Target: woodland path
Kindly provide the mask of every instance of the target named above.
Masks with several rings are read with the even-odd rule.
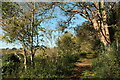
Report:
[[[73,77],[78,78],[82,78],[83,76],[83,74],[82,73],[86,70],[90,70],[92,66],[91,67],[92,63],[92,59],[86,59],[80,62],[76,62],[75,66],[76,64],[76,67],[72,70],[74,70],[76,74],[71,77],[75,78]],[[92,75],[92,72],[89,73]]]

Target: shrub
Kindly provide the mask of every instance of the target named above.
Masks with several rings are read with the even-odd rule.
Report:
[[[2,61],[2,76],[4,77],[8,77],[9,76],[10,77],[11,75],[15,75],[17,74],[14,74],[18,72],[18,68],[20,64],[19,65],[20,61],[19,59],[16,55],[12,54],[7,54],[3,56]]]
[[[90,71],[86,70],[81,74],[85,77],[83,78],[87,78],[92,77],[90,73]]]
[[[4,56],[3,57],[3,66],[2,71],[3,75],[1,75],[5,78],[63,78],[70,77],[71,74],[73,74],[73,67],[75,66],[74,64],[79,58],[79,54],[70,54],[66,53],[62,54],[54,53],[52,55],[48,55],[46,52],[44,55],[38,55],[34,57],[35,64],[34,68],[32,65],[31,67],[30,61],[30,57],[27,58],[28,63],[27,64],[27,68],[25,71],[24,66],[24,65],[22,61],[20,63],[20,61],[16,55],[12,54],[8,54]],[[23,59],[23,56],[21,55],[22,58],[20,59]]]
[[[21,72],[20,78],[64,78],[69,77],[72,73],[73,72],[72,69],[74,66],[74,61],[75,63],[78,59],[78,55],[76,54],[72,55],[74,54],[66,54],[56,55],[54,52],[54,56],[52,55],[51,57],[50,55],[48,56],[47,54],[43,56],[39,55],[41,56],[36,56],[35,59],[35,66],[34,68],[30,66],[29,65],[26,72]]]
[[[104,78],[113,78],[120,77],[120,67],[119,69],[120,65],[120,58],[118,57],[120,54],[119,55],[120,52],[116,51],[115,45],[113,44],[108,48],[112,48],[109,50],[105,51],[105,53],[100,55],[97,59],[93,61],[93,69],[95,70],[93,70],[95,74],[95,77]]]

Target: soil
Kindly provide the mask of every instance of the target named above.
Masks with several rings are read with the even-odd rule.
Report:
[[[92,59],[86,59],[80,62],[76,62],[75,66],[76,64],[76,66],[73,70],[75,71],[75,75],[71,76],[73,78],[82,78],[83,76],[83,74],[82,74],[85,70],[89,70],[90,72],[90,70],[92,66],[91,67],[92,63]],[[92,72],[89,73],[92,74]]]

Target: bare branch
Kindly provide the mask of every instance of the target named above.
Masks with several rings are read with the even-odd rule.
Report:
[[[72,12],[79,13],[83,13],[83,11],[77,10],[68,10],[63,7],[60,5],[56,4],[56,6],[57,6],[63,10],[63,11],[68,12]]]
[[[98,2],[93,2],[93,6],[97,9],[95,10],[99,10],[99,6]]]

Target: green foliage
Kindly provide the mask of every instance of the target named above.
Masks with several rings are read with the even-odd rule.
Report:
[[[19,13],[18,10],[21,11],[20,8],[17,3],[13,2],[2,2],[2,19],[10,18],[14,16],[18,16]]]
[[[119,2],[115,5],[114,6],[114,7],[110,9],[109,15],[108,13],[107,16],[107,21],[108,25],[116,25],[116,24],[120,25],[119,22],[120,24],[120,15],[119,17],[120,13],[120,2]]]
[[[74,46],[72,44],[72,37],[71,39],[72,35],[69,33],[64,34],[63,36],[61,36],[59,41],[57,42],[60,44],[58,44],[61,49],[65,52],[65,50],[71,50],[72,48],[70,47]]]
[[[120,25],[111,25],[113,34],[113,37],[111,37],[115,40],[116,40],[120,39],[120,26],[119,28]]]
[[[98,46],[100,42],[95,31],[95,30],[92,25],[84,23],[83,24],[82,26],[78,26],[76,30],[76,45],[77,43],[80,47],[80,51],[83,53],[97,53],[97,46]]]
[[[58,55],[57,53],[53,53],[53,55],[49,55],[46,53],[43,54],[45,55],[39,55],[35,56],[34,60],[35,64],[35,65],[33,68],[30,63],[30,59],[28,56],[28,59],[27,68],[25,72],[23,63],[19,63],[17,60],[19,59],[13,54],[5,55],[3,58],[3,64],[4,62],[3,67],[4,71],[1,73],[3,73],[3,77],[5,78],[9,78],[13,77],[18,78],[64,78],[68,77],[73,74],[73,70],[72,70],[75,66],[74,64],[79,58],[78,54],[62,54]]]
[[[62,54],[66,53],[71,54],[78,53],[80,49],[80,47],[77,43],[76,45],[76,37],[74,36],[70,33],[64,33],[66,34],[62,35],[58,41],[58,47],[59,53],[64,53]]]
[[[8,76],[14,75],[19,71],[17,70],[20,64],[19,65],[20,61],[19,59],[16,55],[12,54],[5,54],[7,55],[3,56],[2,61],[2,75],[3,77]]]
[[[16,48],[12,48],[13,51],[18,49]]]
[[[6,54],[8,55],[3,56],[2,61],[11,62],[9,61],[16,62],[20,62],[18,57],[16,56],[12,53],[10,54]]]
[[[81,74],[85,77],[83,78],[87,78],[92,77],[90,73],[90,71],[86,70]]]
[[[120,58],[117,56],[120,56],[119,52],[120,54],[120,52],[116,50],[115,46],[116,45],[112,44],[106,52],[105,50],[104,54],[101,54],[97,59],[93,61],[93,69],[95,76],[95,77],[104,78],[115,78],[118,77],[116,78],[120,77],[120,67],[119,69],[120,65]]]
[[[34,68],[29,66],[28,67],[27,71],[25,73],[21,72],[23,73],[20,73],[20,78],[58,78],[69,77],[69,75],[71,75],[73,71],[72,70],[73,66],[74,68],[74,61],[75,63],[78,59],[78,55],[68,54],[64,54],[57,56],[58,55],[54,56],[47,56],[49,55],[43,56],[39,56],[35,57],[35,66]]]
[[[43,52],[43,54],[38,55],[34,57],[35,66],[33,67],[30,63],[30,56],[27,56],[27,61],[28,61],[26,71],[24,68],[24,59],[23,55],[17,54],[22,58],[21,63],[17,56],[13,54],[8,54],[3,56],[2,63],[3,63],[2,68],[2,73],[3,77],[10,78],[10,77],[23,78],[64,78],[68,77],[73,74],[73,69],[75,66],[74,62],[75,63],[79,58],[79,53],[81,53],[80,56],[82,56],[79,61],[81,61],[87,56],[88,58],[92,58],[94,57],[89,54],[85,54],[88,53],[98,53],[99,51],[98,58],[93,61],[93,71],[95,76],[93,77],[106,78],[110,78],[119,77],[120,71],[119,66],[120,68],[120,57],[119,59],[120,54],[117,53],[120,53],[116,48],[118,49],[118,47],[117,47],[113,44],[109,47],[105,47],[99,40],[97,36],[96,32],[93,27],[89,24],[84,23],[82,26],[78,26],[77,30],[76,31],[76,36],[73,36],[73,35],[69,33],[64,33],[66,34],[62,35],[58,41],[58,52],[50,54]],[[26,46],[24,44],[24,46],[30,48],[28,49],[33,49],[37,48],[30,45],[33,43],[35,44],[38,40],[39,31],[49,34],[45,36],[52,40],[52,30],[47,31],[47,29],[38,28],[38,25],[45,20],[41,19],[42,20],[36,19],[39,18],[34,16],[35,18],[34,22],[31,23],[33,17],[31,15],[30,10],[25,12],[26,13],[21,13],[21,16],[19,17],[16,16],[18,12],[20,13],[21,12],[17,10],[16,9],[16,5],[18,4],[10,3],[3,3],[2,11],[4,11],[3,14],[3,19],[7,18],[9,20],[5,23],[8,25],[2,25],[5,27],[1,28],[5,31],[5,39],[11,42],[18,40],[26,44]],[[119,32],[120,28],[119,27],[120,19],[115,19],[118,17],[114,17],[114,13],[115,15],[118,13],[117,12],[113,10],[112,14],[108,14],[110,15],[108,24],[113,26],[112,27],[114,32],[114,36],[113,37],[111,37],[118,41],[119,37]],[[81,74],[86,78],[91,77],[91,75],[88,70],[86,70]],[[61,30],[64,31],[64,26],[65,25],[61,26]],[[41,38],[45,35],[41,34]],[[36,16],[38,15],[36,14],[32,14]],[[12,50],[16,50],[14,47]],[[15,10],[17,11],[16,13]],[[42,12],[44,11],[43,9]],[[8,13],[10,14],[5,14]]]

